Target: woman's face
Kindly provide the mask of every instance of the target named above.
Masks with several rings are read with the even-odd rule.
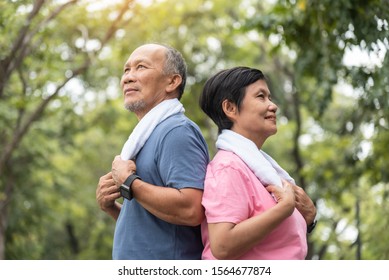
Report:
[[[231,129],[236,132],[255,142],[260,148],[266,139],[277,132],[276,117],[277,105],[271,101],[271,95],[265,80],[259,80],[246,87],[246,92],[241,104],[239,111],[236,110],[236,112],[233,118],[233,125]]]

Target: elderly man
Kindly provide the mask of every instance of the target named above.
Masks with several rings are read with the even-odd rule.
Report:
[[[116,156],[112,164],[112,170],[100,178],[96,193],[97,201],[101,209],[117,220],[114,237],[113,252],[113,259],[200,259],[203,248],[200,231],[200,225],[204,218],[204,213],[201,203],[206,167],[209,161],[207,145],[198,126],[186,117],[180,99],[184,91],[186,79],[186,64],[179,52],[168,46],[157,44],[146,44],[135,49],[126,62],[121,81],[125,107],[136,115],[139,122],[124,145],[120,156]],[[116,201],[121,195],[125,197],[122,205]]]

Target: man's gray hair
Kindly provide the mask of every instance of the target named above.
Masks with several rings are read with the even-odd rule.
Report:
[[[179,94],[178,99],[181,99],[182,95],[183,95],[186,83],[187,73],[187,67],[184,59],[182,55],[179,51],[172,47],[167,45],[162,45],[167,48],[166,55],[166,60],[165,64],[164,69],[165,74],[169,75],[172,74],[178,74],[182,77],[182,81],[178,88]]]

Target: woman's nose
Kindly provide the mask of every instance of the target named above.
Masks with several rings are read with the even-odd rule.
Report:
[[[276,112],[278,110],[278,106],[272,101],[270,101],[269,108],[270,110]]]

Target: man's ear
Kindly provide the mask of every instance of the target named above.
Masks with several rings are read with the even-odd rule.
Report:
[[[235,119],[238,112],[236,104],[226,99],[222,101],[222,108],[225,114],[229,119],[233,121]]]
[[[166,88],[166,90],[168,93],[172,93],[172,92],[176,91],[176,90],[182,82],[182,77],[178,74],[173,74],[173,75],[169,77],[169,82]]]

